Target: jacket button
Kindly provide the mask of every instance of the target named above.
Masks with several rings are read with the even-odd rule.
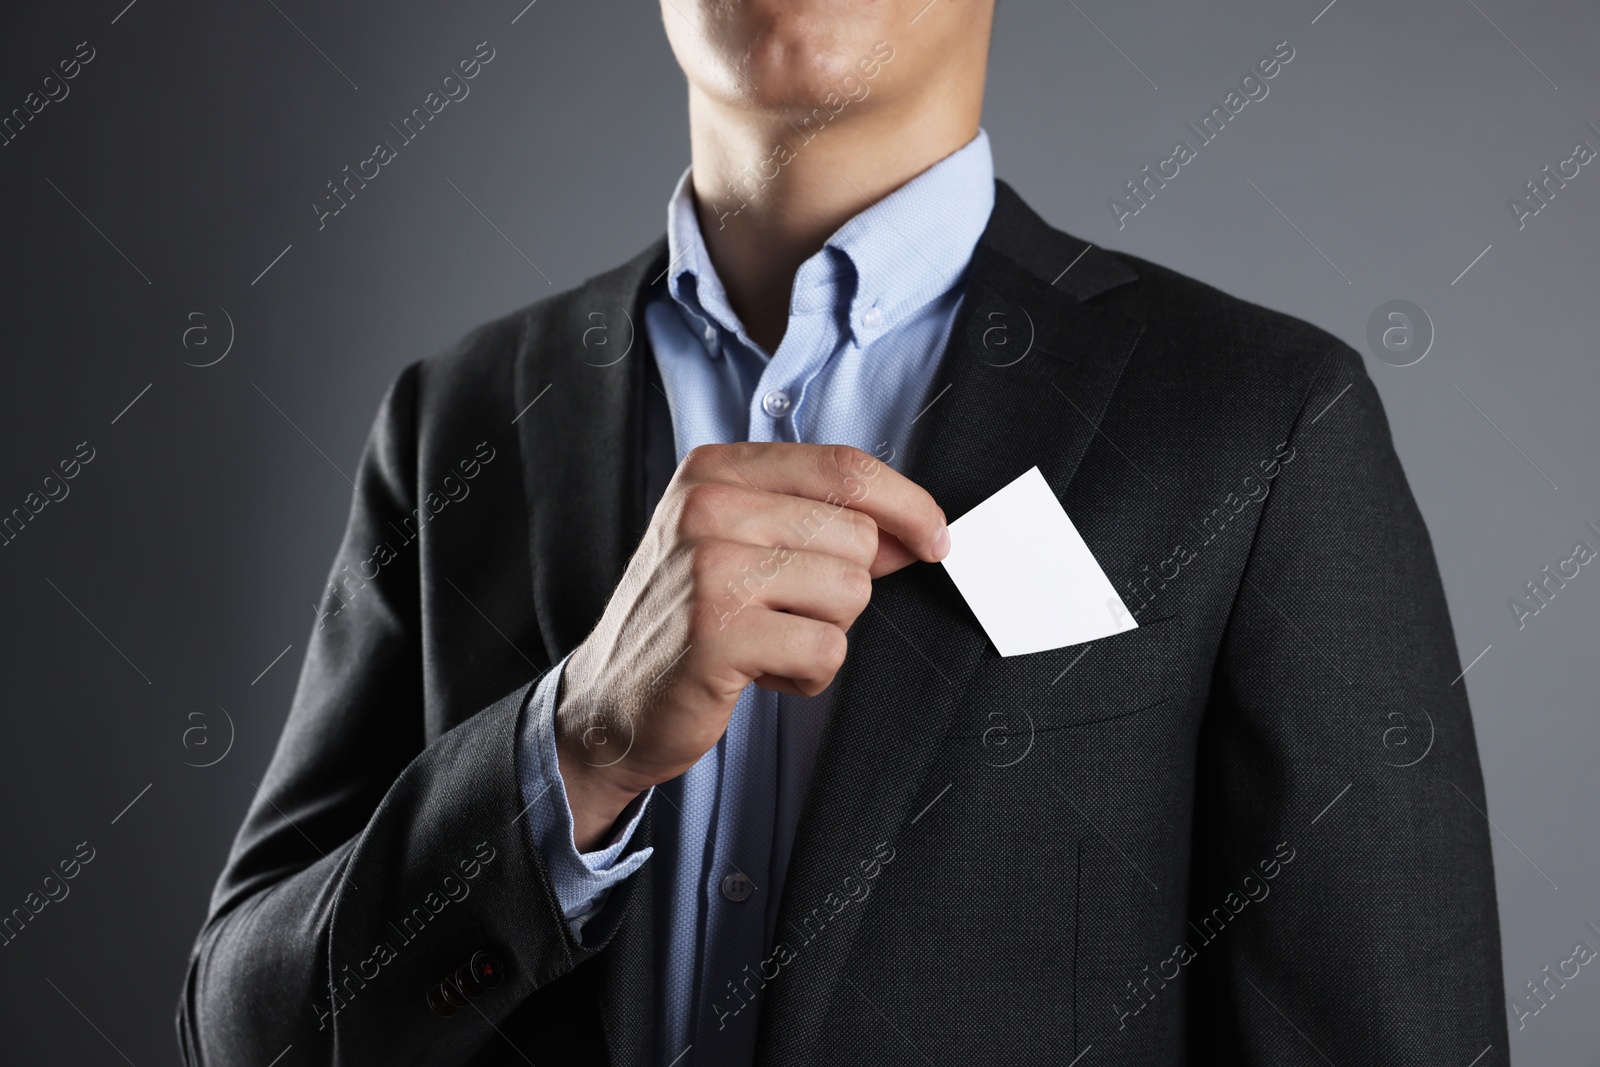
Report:
[[[498,960],[487,952],[479,951],[473,955],[468,967],[476,983],[486,990],[496,988],[503,982],[505,974],[504,969]]]
[[[455,1013],[457,1007],[445,1000],[442,986],[434,986],[427,991],[427,1002],[430,1009],[437,1014],[444,1017],[449,1017]]]
[[[475,978],[470,964],[464,964],[445,982],[446,986],[457,990],[469,1000],[478,998],[486,990]]]
[[[440,1016],[449,1017],[470,1000],[476,999],[488,990],[496,988],[504,982],[505,970],[498,960],[486,951],[478,951],[464,964],[428,991],[426,1000],[430,1009]]]

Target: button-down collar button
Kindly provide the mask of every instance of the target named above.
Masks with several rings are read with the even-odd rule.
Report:
[[[864,326],[875,329],[882,324],[883,318],[883,314],[880,308],[874,306],[867,309],[862,316],[862,321]]]

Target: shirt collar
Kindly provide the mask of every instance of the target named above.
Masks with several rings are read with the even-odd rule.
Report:
[[[790,309],[791,316],[830,306],[846,317],[857,342],[864,346],[952,288],[962,278],[994,206],[993,155],[986,132],[981,129],[970,142],[843,224],[797,271]],[[756,351],[760,350],[745,333],[710,260],[696,214],[689,169],[684,170],[668,206],[669,293],[675,302],[706,328],[714,323]]]

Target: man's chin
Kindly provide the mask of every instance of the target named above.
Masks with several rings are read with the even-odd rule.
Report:
[[[754,106],[778,112],[790,111],[804,113],[824,104],[830,94],[840,94],[842,82],[856,73],[856,64],[862,55],[871,55],[871,41],[856,54],[800,54],[795,51],[784,51],[780,54],[753,53],[745,69],[743,83],[749,102]]]

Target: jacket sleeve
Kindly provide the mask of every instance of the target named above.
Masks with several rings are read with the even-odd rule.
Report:
[[[1462,669],[1429,536],[1395,454],[1380,400],[1356,353],[1342,345],[1327,358],[1301,409],[1261,518],[1223,640],[1201,737],[1190,909],[1197,965],[1190,979],[1190,1042],[1196,1063],[1212,1059],[1241,1064],[1471,1062],[1489,1046],[1507,1053],[1498,920],[1485,796]],[[1207,948],[1203,939],[1239,910],[1245,913]]]
[[[466,1061],[515,1007],[601,946],[580,947],[569,931],[541,859],[528,838],[516,760],[519,720],[535,679],[428,743],[425,735],[418,553],[413,546],[380,558],[373,553],[417,506],[417,366],[403,372],[384,400],[360,463],[350,519],[314,629],[288,721],[238,835],[191,956],[176,1023],[184,1059],[192,1067],[269,1063],[292,1045],[294,1064],[456,1064]],[[449,1017],[429,1007],[460,972],[473,999],[450,989]],[[463,971],[476,957],[489,973]]]

